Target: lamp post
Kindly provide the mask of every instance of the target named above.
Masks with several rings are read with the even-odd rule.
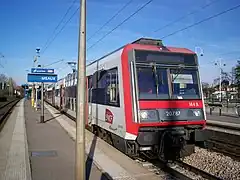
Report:
[[[67,63],[71,68],[74,74],[75,71],[76,73],[76,64],[78,63],[74,62],[67,62]]]
[[[36,55],[34,61],[34,67],[39,67],[37,66],[38,60],[38,59],[40,56],[39,57],[40,49],[41,48],[36,48]],[[36,87],[35,88],[35,107],[37,111],[38,105],[38,98],[37,100],[38,91]]]
[[[220,95],[219,100],[222,101],[222,67],[227,65],[224,63],[222,63],[222,59],[220,57],[215,63],[215,65],[219,67],[219,89]]]
[[[200,56],[203,56],[204,52],[202,48],[198,46],[196,46],[195,49],[195,53],[198,54],[198,50],[200,50]]]
[[[7,84],[8,96],[10,96],[10,87],[9,83]]]

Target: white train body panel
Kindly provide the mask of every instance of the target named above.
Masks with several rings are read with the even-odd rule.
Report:
[[[89,120],[88,121],[89,125],[94,124],[102,128],[119,136],[123,138],[125,138],[126,134],[126,128],[124,112],[124,95],[122,77],[122,70],[121,59],[122,49],[121,49],[116,52],[88,66],[87,65],[86,74],[87,76],[92,75],[98,70],[104,69],[105,70],[111,69],[117,67],[118,71],[119,94],[120,106],[121,107],[117,107],[111,106],[92,103],[89,102],[88,107],[89,116]],[[113,115],[113,119],[112,124],[106,122],[106,109],[108,109]]]
[[[60,93],[61,87],[63,84],[63,79],[60,79],[55,85],[55,106],[60,107]]]

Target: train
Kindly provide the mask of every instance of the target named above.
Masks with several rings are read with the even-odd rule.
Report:
[[[86,66],[86,111],[88,115],[86,119],[86,127],[119,150],[131,157],[138,157],[142,155],[152,159],[160,159],[166,161],[179,159],[191,155],[195,150],[195,144],[204,142],[207,138],[205,131],[206,121],[206,116],[198,62],[198,58],[196,53],[186,48],[173,47],[165,46],[161,40],[146,38],[141,38],[133,42],[129,43],[91,63]],[[45,100],[52,105],[58,108],[63,112],[75,118],[77,106],[76,98],[77,86],[77,72],[72,72],[54,84],[49,85],[46,89],[45,96]]]

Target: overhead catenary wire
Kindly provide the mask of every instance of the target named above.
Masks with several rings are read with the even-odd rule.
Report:
[[[66,26],[71,20],[78,11],[80,8],[81,7],[78,7],[71,16],[65,23],[60,30],[61,31],[58,31],[57,35],[56,33],[54,37],[46,47],[46,48],[42,50],[44,51],[40,54],[43,54],[48,48],[56,38],[63,30]]]
[[[110,31],[104,35],[97,41],[86,50],[88,50],[92,48],[100,42],[109,35],[115,30],[137,13],[150,3],[153,1],[148,1],[148,2],[143,5],[143,6],[136,10],[136,11],[123,21]],[[177,22],[187,17],[196,13],[202,9],[204,9],[219,1],[222,1],[220,0],[214,0],[209,3],[208,3],[203,6],[199,8],[201,9],[193,11],[188,14],[177,19],[166,25],[161,28],[160,28],[153,32],[156,32],[169,26],[172,25]],[[88,39],[89,41],[92,37]],[[96,31],[96,33],[98,32],[100,31]],[[95,36],[95,33],[94,34]]]
[[[233,54],[239,53],[240,51],[240,50],[234,50],[236,51],[232,51],[219,54],[218,56],[228,55]]]
[[[220,0],[214,0],[202,6],[198,9],[194,11],[189,12],[189,13],[178,18],[163,26],[155,30],[154,33],[155,33],[168,27],[188,17],[194,14],[195,14],[200,11],[212,5],[217,2],[222,1]]]
[[[57,64],[57,63],[65,61],[66,60],[63,59],[56,61],[46,65],[43,67],[48,67],[52,65]]]
[[[73,1],[65,13],[62,18],[54,29],[52,34],[51,35],[47,40],[44,46],[43,47],[44,50],[48,45],[49,41],[50,42],[52,35],[53,37],[55,33],[64,20],[67,15],[70,11],[74,5],[76,1],[77,0],[73,0]]]
[[[126,22],[130,19],[135,15],[141,11],[143,9],[154,0],[150,0],[148,1],[135,11],[121,22],[111,30],[104,35],[102,37],[89,47],[86,49],[88,50],[92,48],[98,44],[100,42],[114,31],[117,29]]]
[[[105,23],[87,40],[89,40],[93,37],[108,24],[117,16],[129,5],[130,5],[133,0],[130,0],[116,13]],[[44,47],[42,53],[43,54],[50,45],[56,38],[66,26],[68,22],[72,19],[75,14],[76,14],[80,7],[72,14],[72,15],[64,25],[60,31],[54,36],[51,42],[49,42],[50,40],[50,38],[49,38]],[[73,6],[76,1],[77,0],[75,0],[71,3],[73,4],[70,6],[61,20],[58,24],[56,28],[54,30],[52,34],[53,36],[55,32],[63,21],[64,19],[67,15],[70,10]],[[47,66],[49,66],[48,64]]]
[[[88,41],[90,40],[100,31],[107,25],[116,17],[126,8],[131,4],[133,0],[130,0],[122,7],[108,20],[97,30],[86,40]]]
[[[240,6],[240,4],[237,5],[226,10],[222,11],[221,12],[206,18],[192,24],[180,29],[173,32],[169,34],[162,37],[161,39],[164,39],[171,36],[183,31],[184,31],[200,24],[204,22],[208,21],[217,17],[231,11],[238,9]]]

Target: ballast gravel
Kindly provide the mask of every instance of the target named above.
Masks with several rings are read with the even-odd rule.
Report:
[[[222,154],[205,149],[197,147],[195,147],[195,153],[194,153],[190,156],[186,157],[183,161],[195,167],[212,174],[219,177],[220,178],[226,180],[240,180],[240,162],[233,159],[232,158]]]

